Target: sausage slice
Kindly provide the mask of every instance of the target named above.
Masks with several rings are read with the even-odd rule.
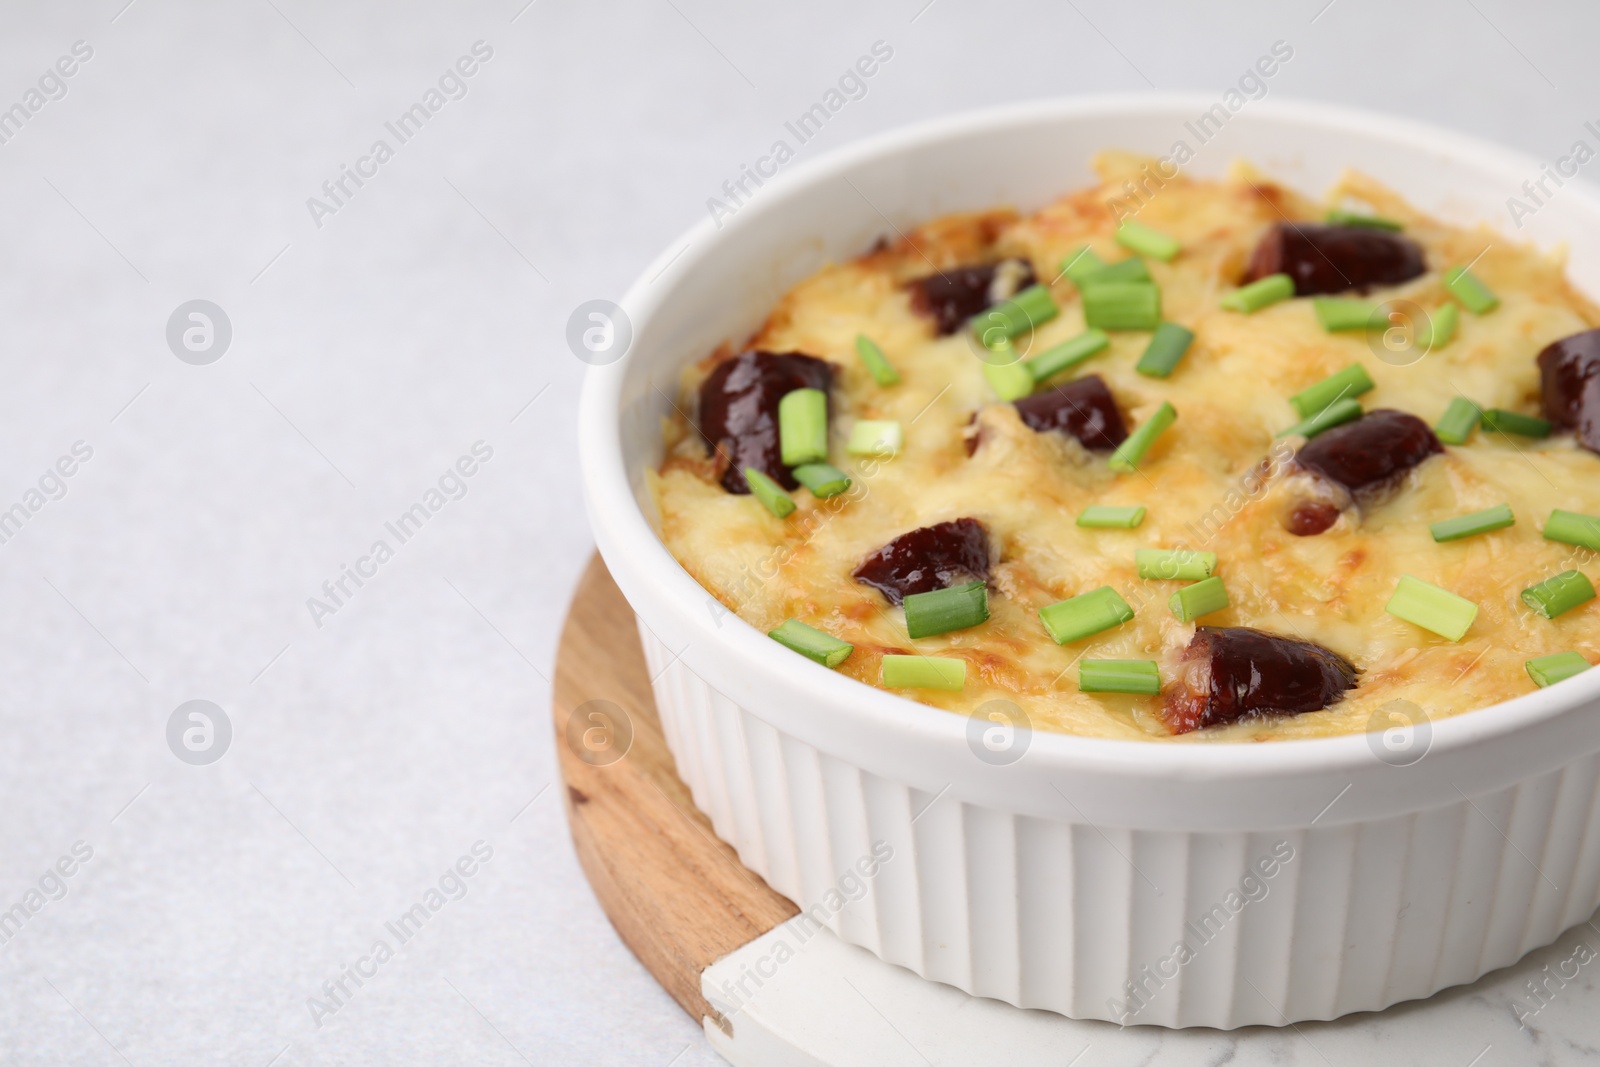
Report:
[[[1070,434],[1091,451],[1112,451],[1127,438],[1127,429],[1112,394],[1100,375],[1091,375],[1047,389],[1016,401],[1015,406],[1023,422],[1037,432],[1058,431]]]
[[[1163,714],[1175,733],[1184,733],[1257,715],[1294,715],[1320,710],[1338,702],[1357,683],[1358,671],[1347,659],[1324,646],[1250,628],[1199,627],[1182,655],[1177,683],[1168,693]]]
[[[946,588],[960,581],[988,580],[990,560],[987,529],[977,519],[961,518],[913,530],[898,537],[871,553],[852,573],[857,581],[877,589],[893,604],[899,605],[907,595]]]
[[[805,354],[749,351],[718,364],[701,386],[699,402],[700,432],[711,452],[728,462],[720,482],[729,493],[746,494],[750,492],[743,470],[754,467],[790,490],[798,486],[787,467],[782,464],[777,410],[783,395],[799,388],[815,388],[827,392],[832,382],[833,366],[827,362]]]
[[[1272,227],[1256,246],[1243,280],[1245,284],[1276,273],[1287,273],[1294,282],[1296,295],[1330,294],[1402,283],[1418,276],[1427,269],[1421,246],[1405,236],[1368,227],[1297,223],[1281,223]]]

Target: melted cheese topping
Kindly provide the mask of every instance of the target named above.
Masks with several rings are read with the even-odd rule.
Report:
[[[966,713],[997,697],[1020,704],[1035,727],[1101,737],[1166,739],[1190,743],[1308,737],[1389,727],[1388,703],[1406,699],[1438,719],[1532,691],[1524,660],[1569,649],[1600,659],[1600,600],[1548,621],[1520,604],[1521,589],[1588,560],[1584,551],[1544,540],[1539,532],[1552,507],[1600,514],[1600,457],[1577,448],[1570,434],[1539,441],[1483,433],[1416,468],[1394,494],[1363,510],[1350,510],[1323,536],[1293,537],[1281,525],[1300,474],[1259,475],[1262,459],[1289,451],[1274,435],[1300,420],[1286,398],[1355,361],[1377,382],[1362,406],[1397,408],[1434,423],[1457,394],[1491,407],[1538,413],[1536,353],[1549,342],[1600,323],[1596,309],[1565,282],[1563,261],[1484,229],[1456,230],[1420,214],[1371,179],[1349,174],[1329,195],[1329,203],[1363,202],[1424,246],[1430,271],[1408,283],[1366,295],[1435,309],[1447,302],[1441,271],[1467,262],[1502,302],[1483,317],[1463,311],[1456,339],[1417,362],[1379,358],[1362,333],[1325,333],[1307,299],[1292,299],[1248,316],[1218,308],[1266,228],[1287,219],[1319,219],[1325,209],[1240,168],[1226,182],[1170,181],[1139,213],[1139,220],[1183,242],[1172,263],[1149,261],[1167,318],[1193,329],[1196,341],[1170,379],[1134,373],[1149,333],[1113,332],[1110,347],[1069,373],[1104,377],[1131,430],[1168,399],[1180,414],[1133,474],[1118,474],[1063,434],[1033,432],[989,389],[964,331],[942,338],[911,307],[904,283],[934,271],[1011,255],[1027,257],[1045,282],[1067,255],[1086,243],[1109,263],[1129,255],[1111,239],[1117,223],[1106,206],[1141,160],[1104,156],[1101,181],[1025,218],[1006,211],[936,219],[889,247],[825,269],[789,292],[745,348],[805,352],[836,364],[832,461],[854,479],[847,494],[822,501],[799,489],[795,514],[779,521],[753,497],[729,495],[718,485],[698,431],[681,417],[666,424],[667,458],[653,480],[664,542],[688,571],[730,609],[765,632],[793,616],[856,646],[839,671],[876,686],[885,652],[956,656],[968,663],[964,692],[901,691],[927,704]],[[1157,697],[1079,693],[1077,659],[1158,659],[1168,686],[1195,627],[1175,620],[1166,602],[1181,583],[1138,579],[1135,548],[1202,548],[1217,553],[1232,606],[1202,619],[1207,626],[1249,626],[1318,642],[1343,654],[1362,671],[1359,687],[1332,708],[1294,717],[1251,720],[1171,738]],[[985,523],[995,548],[987,624],[913,643],[900,611],[850,575],[865,555],[906,531],[966,515]],[[1438,584],[1481,605],[1476,623],[1456,644],[1385,613],[1384,606],[1403,573]],[[1037,618],[1039,608],[1105,585],[1114,586],[1138,612],[1132,623],[1058,647]],[[1514,528],[1443,545],[1431,540],[1428,523],[1509,502],[1518,518]],[[900,420],[906,449],[886,462],[845,455],[842,443],[856,419]],[[1085,329],[1080,298],[1068,280],[1050,285],[1062,313],[1017,346],[1039,353]],[[1149,516],[1137,530],[1080,529],[1074,520],[1089,504],[1145,504]],[[878,388],[853,350],[861,333],[878,341],[904,380]],[[684,372],[680,407],[692,412],[699,385],[724,350]],[[962,434],[975,416],[982,444],[969,459]]]

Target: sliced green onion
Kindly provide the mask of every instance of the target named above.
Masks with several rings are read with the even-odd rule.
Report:
[[[1143,579],[1196,581],[1213,575],[1219,561],[1216,553],[1186,549],[1175,549],[1171,550],[1140,548],[1134,553],[1138,576]]]
[[[1031,395],[1035,386],[1035,377],[1020,358],[1014,362],[1003,364],[983,363],[983,375],[1001,401],[1013,401]]]
[[[877,384],[885,387],[898,384],[902,378],[890,363],[879,345],[864,334],[858,334],[855,344],[858,354]]]
[[[796,506],[792,499],[782,486],[768,476],[754,468],[746,468],[743,473],[752,493],[772,514],[781,519],[786,517],[794,511]]]
[[[1223,296],[1219,303],[1223,309],[1246,313],[1251,313],[1294,296],[1294,282],[1287,273],[1277,273],[1260,279]]]
[[[858,420],[852,428],[847,444],[847,452],[856,455],[883,456],[896,454],[903,448],[904,436],[901,423],[890,420]]]
[[[1400,231],[1403,227],[1400,222],[1377,215],[1360,213],[1339,209],[1332,209],[1325,215],[1325,222],[1334,225],[1358,226],[1391,231]]]
[[[1117,506],[1096,505],[1086,508],[1078,517],[1075,524],[1081,527],[1133,529],[1141,525],[1146,515],[1146,508],[1142,506]]]
[[[1466,266],[1449,269],[1444,276],[1445,287],[1459,302],[1476,314],[1481,315],[1493,310],[1499,303],[1498,297],[1490,290]]]
[[[1175,239],[1134,220],[1123,221],[1114,235],[1117,243],[1136,253],[1164,261],[1171,261],[1181,249],[1180,243]]]
[[[1134,617],[1134,610],[1118,592],[1108,585],[1085,594],[1049,605],[1039,611],[1039,616],[1047,632],[1057,644],[1064,644],[1091,636],[1125,623]]]
[[[1181,589],[1174,593],[1169,602],[1170,610],[1180,622],[1191,622],[1200,617],[1228,607],[1230,602],[1227,591],[1220,577],[1213,576]]]
[[[827,498],[843,492],[850,487],[851,480],[844,472],[833,466],[823,463],[799,465],[792,470],[793,476],[817,498]]]
[[[1378,304],[1368,301],[1317,297],[1312,300],[1315,315],[1326,332],[1366,330],[1378,316]]]
[[[892,688],[919,688],[952,691],[961,691],[964,687],[966,668],[965,660],[957,658],[890,654],[882,656],[881,667],[882,685]]]
[[[1084,279],[1106,268],[1106,263],[1089,246],[1082,246],[1062,261],[1062,272],[1081,290]]]
[[[1554,509],[1545,525],[1542,535],[1548,540],[1569,544],[1600,552],[1600,518],[1559,509]]]
[[[1446,303],[1439,308],[1429,317],[1427,326],[1419,330],[1415,340],[1417,344],[1429,350],[1442,347],[1454,338],[1459,322],[1459,309],[1455,303]]]
[[[1567,570],[1523,591],[1521,597],[1525,604],[1547,619],[1552,619],[1595,598],[1595,590],[1590,580],[1583,573],[1576,570]]]
[[[1009,339],[1052,320],[1060,313],[1046,285],[1036,284],[1018,293],[1012,298],[981,313],[971,320],[971,327],[987,347],[993,348],[999,339]]]
[[[1574,651],[1569,651],[1528,660],[1525,664],[1528,674],[1539,687],[1547,687],[1588,670],[1591,665],[1583,655]]]
[[[1155,695],[1160,692],[1161,684],[1158,664],[1154,661],[1124,660],[1085,660],[1079,663],[1079,682],[1081,691],[1090,693],[1105,692]]]
[[[1108,465],[1111,469],[1125,473],[1135,472],[1146,454],[1159,436],[1174,423],[1177,417],[1177,412],[1170,402],[1163,402],[1156,412],[1123,441],[1108,459]]]
[[[1362,417],[1363,411],[1359,401],[1347,398],[1336,401],[1309,418],[1276,435],[1280,438],[1299,435],[1310,439],[1327,430]]]
[[[1511,434],[1534,438],[1548,437],[1552,431],[1552,424],[1545,419],[1496,408],[1492,408],[1482,411],[1482,421],[1486,429],[1504,434]]]
[[[1460,641],[1471,626],[1478,613],[1478,605],[1445,589],[1409,575],[1402,575],[1385,609],[1389,613],[1452,641]]]
[[[1509,504],[1503,504],[1495,507],[1437,522],[1430,525],[1430,531],[1434,540],[1441,543],[1457,540],[1510,527],[1515,524],[1515,517]]]
[[[1161,303],[1159,287],[1149,282],[1108,282],[1092,284],[1081,293],[1086,325],[1094,328],[1116,330],[1152,330],[1159,324]]]
[[[1056,374],[1075,366],[1109,346],[1109,337],[1103,330],[1090,329],[1025,361],[1026,366],[1035,382],[1042,382]]]
[[[978,625],[989,618],[986,583],[974,581],[962,585],[905,596],[903,602],[908,635],[913,639],[933,636]]]
[[[786,466],[794,466],[813,462],[821,462],[827,460],[827,395],[821,389],[803,388],[786,393],[779,402],[779,430],[782,463]]]
[[[1139,373],[1151,377],[1164,378],[1170,375],[1187,352],[1194,338],[1193,332],[1175,322],[1162,322],[1157,327],[1134,369]]]
[[[1458,396],[1451,401],[1442,417],[1433,429],[1441,442],[1452,445],[1464,445],[1481,421],[1482,411],[1475,403],[1463,397]]]
[[[1152,282],[1152,277],[1144,261],[1136,255],[1109,265],[1104,265],[1083,277],[1078,283],[1080,290],[1090,287],[1113,282]]]
[[[1290,397],[1290,401],[1302,419],[1307,419],[1339,400],[1357,397],[1375,388],[1375,384],[1366,369],[1357,362]]]
[[[791,618],[769,633],[770,637],[786,647],[818,663],[830,668],[836,667],[851,655],[854,646],[831,635]]]

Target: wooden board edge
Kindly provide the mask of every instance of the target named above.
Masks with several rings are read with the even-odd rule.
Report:
[[[742,864],[733,848],[717,838],[708,819],[695,808],[666,745],[632,610],[596,554],[580,580],[558,644],[552,711],[564,803],[578,858],[595,895],[619,936],[645,967],[692,1018],[728,1025],[700,993],[701,973],[707,966],[795,915],[798,909]]]

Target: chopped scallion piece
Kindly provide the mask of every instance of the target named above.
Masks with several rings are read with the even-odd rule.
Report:
[[[1180,622],[1191,622],[1200,617],[1228,607],[1230,602],[1227,591],[1220,577],[1212,576],[1176,591],[1168,602],[1172,612]]]
[[[1194,338],[1193,332],[1175,322],[1162,322],[1157,327],[1134,369],[1139,373],[1151,377],[1164,378],[1170,375],[1187,352]]]
[[[1476,314],[1481,315],[1493,310],[1499,303],[1498,297],[1466,267],[1455,267],[1446,272],[1444,276],[1444,284],[1448,291],[1462,304]]]
[[[1130,529],[1137,528],[1143,521],[1146,515],[1146,508],[1142,506],[1117,506],[1095,505],[1087,508],[1077,517],[1076,524],[1081,527]]]
[[[796,505],[782,486],[768,476],[754,468],[746,468],[743,473],[753,496],[778,518],[785,518],[795,510]]]
[[[1336,401],[1309,418],[1276,435],[1280,438],[1299,435],[1310,439],[1327,430],[1362,417],[1363,411],[1359,401],[1347,398]]]
[[[1091,636],[1125,623],[1134,617],[1134,610],[1111,586],[1104,586],[1085,594],[1047,606],[1039,611],[1039,616],[1047,632],[1057,644],[1064,644]]]
[[[850,487],[851,480],[843,471],[824,463],[798,465],[792,471],[793,476],[817,498],[825,498],[840,494]]]
[[[1134,554],[1138,576],[1143,579],[1196,581],[1213,575],[1219,561],[1216,553],[1186,549],[1167,550],[1139,548]]]
[[[1122,222],[1115,234],[1115,240],[1124,247],[1136,253],[1164,261],[1171,261],[1182,248],[1176,239],[1132,219]]]
[[[1013,401],[1031,395],[1035,386],[1035,378],[1024,362],[1019,358],[1014,362],[1002,364],[996,363],[983,363],[983,375],[1001,401]],[[1011,349],[1008,343],[1005,348]]]
[[[1458,540],[1506,528],[1515,525],[1514,514],[1509,504],[1503,504],[1488,509],[1432,523],[1429,528],[1433,539],[1440,543]]]
[[[1511,434],[1534,438],[1548,437],[1552,431],[1552,424],[1544,419],[1496,408],[1492,408],[1482,411],[1482,421],[1486,429],[1504,434]]]
[[[791,617],[767,635],[789,649],[829,668],[836,667],[851,655],[854,646]]]
[[[1302,419],[1308,419],[1338,400],[1355,398],[1375,388],[1375,384],[1367,371],[1360,363],[1350,365],[1338,372],[1325,378],[1291,397],[1290,402]]]
[[[1081,294],[1086,325],[1093,328],[1113,330],[1153,330],[1159,325],[1161,302],[1159,288],[1152,282],[1108,282],[1092,284]]]
[[[1495,507],[1430,524],[1430,531],[1434,541],[1442,543],[1461,539],[1514,526],[1515,517],[1509,504],[1503,504]]]
[[[1481,421],[1482,411],[1476,404],[1466,398],[1458,396],[1451,401],[1442,417],[1434,428],[1436,435],[1442,443],[1458,446],[1465,444]]]
[[[1403,228],[1400,222],[1380,216],[1355,212],[1339,209],[1332,209],[1325,215],[1325,222],[1334,225],[1359,226],[1390,231],[1399,231]]]
[[[1294,282],[1287,273],[1277,273],[1260,279],[1223,296],[1219,303],[1223,309],[1246,313],[1251,313],[1294,296]]]
[[[1152,282],[1152,277],[1143,260],[1136,255],[1109,265],[1104,265],[1093,272],[1086,275],[1077,283],[1080,289],[1115,282]]]
[[[883,685],[890,688],[920,688],[953,691],[960,691],[965,687],[966,661],[960,658],[889,654],[882,657],[881,676]]]
[[[1543,535],[1545,539],[1577,546],[1600,552],[1600,518],[1555,508],[1545,524]]]
[[[1375,302],[1358,300],[1316,297],[1312,301],[1315,315],[1326,332],[1366,330],[1376,322],[1382,322],[1378,315],[1378,306]]]
[[[903,604],[908,635],[913,639],[933,636],[978,625],[989,618],[986,584],[981,581],[973,581],[962,585],[904,596]]]
[[[1108,465],[1111,469],[1125,473],[1134,472],[1158,437],[1176,421],[1177,411],[1170,402],[1163,402],[1156,412],[1123,441],[1108,459]]]
[[[1520,597],[1528,606],[1547,619],[1552,619],[1595,598],[1595,589],[1587,576],[1576,570],[1567,570],[1523,591]]]
[[[1154,661],[1120,660],[1085,660],[1080,661],[1080,690],[1089,693],[1104,692],[1154,695],[1160,692],[1161,684],[1158,664]]]
[[[1478,613],[1478,605],[1445,589],[1409,575],[1402,575],[1385,609],[1389,613],[1452,641],[1460,641],[1470,628]]]
[[[1083,246],[1065,258],[1062,263],[1062,272],[1076,285],[1081,288],[1085,279],[1106,267],[1106,262],[1087,246]]]
[[[1046,285],[1036,284],[1018,293],[1013,297],[973,317],[970,324],[974,332],[987,347],[993,348],[1000,339],[1009,339],[1052,320],[1060,313]]]
[[[1591,665],[1583,655],[1574,651],[1568,651],[1528,660],[1525,664],[1528,674],[1539,687],[1546,687],[1575,676],[1589,669]]]
[[[890,363],[879,345],[864,334],[859,334],[855,343],[858,354],[877,384],[885,387],[898,384],[902,378]]]
[[[1453,339],[1459,323],[1459,309],[1455,303],[1446,303],[1434,311],[1425,324],[1418,329],[1415,339],[1416,344],[1430,351],[1448,344]]]
[[[1042,382],[1056,374],[1075,366],[1109,346],[1109,337],[1103,330],[1090,329],[1025,361],[1026,366],[1035,382]]]
[[[779,427],[781,459],[786,467],[827,460],[827,430],[827,395],[821,389],[803,388],[790,391],[779,402]]]
[[[885,456],[897,454],[903,448],[904,436],[901,423],[890,420],[859,420],[853,426],[847,445],[847,452],[854,455]]]

